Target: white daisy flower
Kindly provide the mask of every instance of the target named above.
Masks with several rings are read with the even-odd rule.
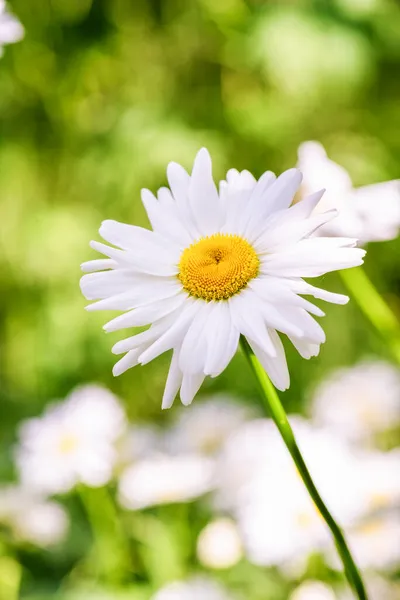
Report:
[[[290,596],[288,600],[335,600],[336,596],[332,589],[325,584],[321,582],[317,581],[306,581],[301,583]]]
[[[140,461],[130,466],[122,473],[119,483],[119,500],[121,505],[128,509],[135,510],[156,505],[190,501],[209,491],[213,485],[214,463],[208,458],[197,455],[169,456],[160,454],[160,455]]]
[[[312,399],[312,414],[317,424],[327,426],[339,434],[355,442],[371,442],[375,434],[386,430],[400,423],[400,374],[398,369],[390,364],[382,361],[365,361],[353,367],[339,369],[326,378],[314,391]]]
[[[5,0],[0,0],[0,57],[3,51],[2,46],[8,44],[14,43],[19,41],[23,38],[24,34],[24,29],[23,27],[17,18],[7,12]]]
[[[389,452],[368,452],[362,458],[359,468],[359,473],[363,483],[362,487],[363,495],[363,513],[367,518],[376,515],[395,510],[400,504],[400,447]]]
[[[368,519],[357,527],[348,531],[348,540],[351,551],[361,569],[384,570],[392,570],[398,567],[400,560],[400,516],[396,513],[388,513]],[[340,565],[333,551],[328,557],[332,565],[336,568],[340,569]]]
[[[242,557],[243,551],[240,536],[236,525],[233,520],[226,518],[220,518],[211,522],[200,532],[197,543],[197,555],[199,560],[204,566],[214,569],[224,569],[234,566]]]
[[[259,505],[261,514],[276,496],[276,512],[270,512],[272,520],[279,512],[285,520],[289,512],[293,514],[293,519],[302,527],[313,526],[313,514],[317,515],[273,421],[269,419],[258,419],[245,424],[229,438],[218,461],[217,474],[216,504],[220,508],[239,514],[246,507]],[[310,423],[299,417],[292,416],[291,422],[302,453],[314,480],[323,497],[329,499],[329,506],[335,517],[344,523],[351,524],[364,514],[367,506],[365,487],[365,470],[360,470],[361,460],[345,442],[325,430],[312,427]],[[259,531],[262,543],[274,543],[274,538],[262,540],[262,527]],[[288,506],[284,506],[282,498],[287,498]],[[250,509],[248,515],[250,520],[254,520]],[[257,535],[257,519],[253,528]],[[346,494],[341,493],[343,489],[351,490]],[[301,516],[312,512],[310,518]]]
[[[50,406],[43,416],[23,422],[20,431],[20,442],[16,452],[16,460],[22,483],[28,488],[50,494],[67,492],[80,482],[94,487],[104,485],[110,480],[117,457],[115,443],[125,428],[125,418],[123,410],[116,397],[107,390],[97,385],[88,385],[77,389],[62,403]]]
[[[311,141],[302,143],[298,150],[298,166],[304,175],[301,190],[302,197],[322,185],[327,188],[324,197],[315,212],[323,210],[339,209],[339,217],[332,222],[323,224],[318,231],[319,235],[356,237],[363,243],[374,241],[383,241],[396,238],[399,234],[400,222],[400,180],[395,180],[354,188],[348,172],[341,166],[329,159],[323,146],[317,142]]]
[[[17,539],[31,543],[41,547],[47,547],[58,543],[64,539],[67,533],[69,525],[69,518],[63,507],[56,502],[47,500],[32,494],[28,490],[18,486],[8,486],[0,489],[0,522],[9,526],[11,530]]]
[[[216,455],[230,435],[252,415],[251,410],[247,407],[238,403],[230,396],[221,394],[209,398],[195,405],[191,411],[184,411],[180,413],[177,422],[166,435],[166,444],[169,450],[179,453],[186,452],[197,452],[208,455]]]
[[[376,573],[366,573],[365,581],[368,595],[368,600],[398,600],[400,597],[400,583],[397,581],[392,581],[380,576]],[[354,597],[351,591],[346,587],[342,591],[338,597],[339,600],[353,600]]]
[[[159,454],[164,449],[164,439],[157,427],[151,424],[136,424],[129,427],[118,445],[118,463],[121,465],[129,465],[136,461],[150,456]]]
[[[186,581],[179,581],[170,583],[158,591],[150,600],[232,600],[232,596],[221,586],[217,583],[210,579],[205,577],[195,577]]]
[[[355,247],[356,240],[345,238],[310,238],[313,232],[337,215],[335,210],[320,214],[312,214],[324,191],[317,192],[291,207],[293,198],[303,177],[298,169],[290,169],[277,178],[272,172],[266,172],[257,182],[248,171],[230,170],[218,193],[212,178],[211,157],[204,148],[196,156],[191,176],[179,165],[170,162],[167,173],[171,190],[160,188],[157,199],[146,189],[141,195],[154,231],[112,221],[103,221],[99,234],[115,248],[93,241],[91,246],[109,258],[84,263],[83,270],[89,273],[81,278],[81,288],[87,298],[98,302],[89,306],[89,310],[113,309],[127,312],[110,321],[104,328],[109,331],[152,324],[149,329],[117,343],[112,349],[115,354],[127,353],[114,367],[114,374],[118,375],[139,363],[146,364],[164,352],[174,350],[162,404],[164,408],[170,407],[179,389],[182,404],[190,404],[206,376],[216,377],[224,370],[236,352],[240,335],[244,335],[277,388],[284,391],[289,385],[289,375],[283,347],[277,331],[286,334],[304,358],[317,355],[326,335],[311,315],[323,316],[321,310],[298,294],[305,294],[336,303],[347,303],[348,297],[318,289],[303,281],[302,277],[316,277],[333,270],[357,266],[363,262],[364,251]]]

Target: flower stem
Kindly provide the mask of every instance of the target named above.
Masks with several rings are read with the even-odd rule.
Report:
[[[313,501],[329,528],[332,534],[344,567],[346,576],[358,600],[368,600],[362,579],[348,547],[343,532],[332,516],[321,497],[312,479],[298,446],[286,414],[275,388],[269,379],[266,373],[243,336],[241,336],[241,346],[261,388],[264,405],[270,413],[291,455],[299,473]]]
[[[353,269],[340,271],[340,275],[351,296],[357,303],[360,309],[378,331],[387,344],[390,351],[395,360],[400,364],[400,324],[395,315],[368,277],[364,270],[360,267]]]

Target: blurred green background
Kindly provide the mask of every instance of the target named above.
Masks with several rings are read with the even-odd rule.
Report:
[[[155,190],[166,183],[166,164],[173,159],[190,169],[196,152],[203,145],[211,151],[215,179],[223,179],[228,167],[247,168],[257,176],[268,169],[279,172],[296,164],[298,144],[312,138],[325,144],[329,156],[347,168],[357,186],[398,177],[400,153],[400,4],[394,0],[305,0],[274,2],[253,0],[15,0],[7,3],[26,29],[24,40],[6,48],[0,63],[0,306],[0,379],[1,442],[0,475],[4,481],[13,479],[12,452],[18,421],[39,414],[50,400],[64,397],[75,385],[90,381],[100,382],[124,399],[126,411],[134,422],[153,420],[163,425],[174,417],[159,410],[169,355],[114,380],[111,373],[114,358],[110,351],[119,334],[105,334],[101,327],[108,315],[84,312],[85,302],[79,291],[80,263],[96,256],[87,243],[96,237],[101,220],[109,218],[148,226],[140,198],[141,187]],[[289,411],[301,411],[307,392],[331,367],[354,364],[360,357],[370,354],[386,357],[385,346],[353,303],[345,307],[329,306],[323,323],[328,340],[317,360],[303,361],[288,347],[292,384],[283,397]],[[400,313],[399,240],[369,245],[365,269],[392,307]],[[220,378],[205,382],[203,393],[226,391],[251,402],[258,391],[240,354]],[[64,570],[55,560],[32,554],[28,561],[31,572],[58,585]],[[323,286],[333,291],[344,291],[337,275],[324,277]],[[30,574],[26,589],[33,594],[35,576]]]

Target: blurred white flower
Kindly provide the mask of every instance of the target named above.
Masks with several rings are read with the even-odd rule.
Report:
[[[321,582],[317,581],[306,581],[301,583],[290,596],[288,600],[335,600],[336,596],[332,589],[325,584]]]
[[[212,488],[213,482],[214,464],[212,460],[198,455],[169,456],[165,455],[160,455],[136,463],[129,467],[122,473],[119,483],[119,502],[127,509],[138,509],[154,505],[189,501],[207,492]]]
[[[400,515],[395,513],[386,513],[366,520],[358,526],[352,529],[347,531],[347,537],[351,551],[357,564],[362,569],[383,570],[391,570],[397,568],[400,561]],[[340,565],[337,557],[329,552],[328,557],[332,565],[336,568],[340,569]]]
[[[363,487],[364,500],[363,501],[364,513],[367,517],[375,514],[379,514],[385,511],[393,510],[400,505],[400,449],[396,449],[389,452],[370,452],[365,454],[360,462],[359,471]]]
[[[16,486],[10,486],[0,489],[0,522],[9,526],[18,539],[29,542],[36,545],[45,547],[59,543],[66,536],[69,525],[69,519],[67,513],[61,505],[53,501],[46,500],[31,494],[26,489]]]
[[[218,507],[235,511],[253,499],[253,493],[264,490],[266,494],[270,493],[269,488],[280,491],[280,485],[285,488],[299,484],[300,478],[274,423],[268,419],[257,419],[241,426],[237,433],[231,436],[225,445],[217,464],[217,481],[216,502]],[[291,416],[290,420],[300,447],[313,478],[324,497],[328,498],[331,510],[341,521],[352,522],[361,514],[362,482],[361,477],[358,473],[360,458],[345,441],[337,438],[324,429],[312,427],[310,423],[298,416]],[[347,489],[347,494],[342,494],[342,489]],[[270,504],[267,498],[264,503]]]
[[[400,596],[400,583],[396,582],[390,581],[374,573],[366,573],[364,579],[368,596],[368,600],[399,600]],[[347,586],[339,596],[339,600],[353,600],[354,596]]]
[[[178,421],[167,434],[167,447],[173,452],[197,452],[205,454],[214,454],[219,451],[222,445],[230,435],[234,431],[251,416],[251,411],[227,395],[219,395],[197,404],[189,411],[181,411]]]
[[[107,390],[97,385],[88,385],[77,389],[62,403],[50,406],[42,417],[31,419],[22,423],[19,433],[20,441],[16,451],[16,461],[22,483],[29,488],[50,494],[66,492],[80,482],[94,487],[104,485],[110,480],[117,457],[115,443],[125,427],[125,419],[123,410],[116,397]]]
[[[148,457],[154,454],[160,453],[163,447],[163,438],[161,434],[154,425],[134,425],[129,427],[124,434],[118,446],[119,456],[118,460],[120,464],[130,464],[140,459]]]
[[[390,364],[382,361],[367,361],[350,368],[339,369],[323,381],[314,392],[312,400],[312,412],[315,422],[320,425],[324,425],[333,429],[339,434],[353,441],[370,441],[374,434],[385,430],[400,422],[400,371]]]
[[[218,461],[216,501],[217,506],[230,511],[237,520],[245,551],[250,561],[262,565],[273,565],[296,561],[315,549],[323,549],[331,544],[329,533],[322,519],[312,503],[281,439],[272,420],[258,419],[241,426],[238,432],[229,438]],[[291,421],[300,447],[313,478],[322,495],[335,517],[345,524],[357,522],[366,511],[367,497],[364,487],[363,476],[359,471],[360,459],[344,441],[333,436],[323,429],[313,428],[306,420],[292,416]]]
[[[219,509],[235,511],[246,499],[247,491],[250,483],[263,477],[272,477],[275,471],[276,461],[285,461],[285,467],[290,467],[290,460],[283,451],[283,443],[276,431],[276,427],[271,419],[257,419],[243,424],[226,442],[218,459],[217,466],[215,500],[216,505]]]
[[[228,568],[236,564],[242,558],[242,546],[240,537],[235,522],[227,518],[219,518],[206,526],[200,533],[197,543],[197,555],[200,562],[205,566],[214,569],[221,569]]]
[[[283,474],[282,481],[265,479],[254,483],[248,490],[248,501],[238,508],[237,515],[238,524],[246,554],[250,562],[261,566],[284,565],[289,562],[292,569],[294,562],[301,561],[312,552],[330,545],[330,538],[325,524],[309,498],[300,481],[291,481]]]
[[[302,195],[307,195],[310,191],[324,187],[327,191],[318,206],[318,211],[324,211],[336,208],[339,212],[339,217],[323,225],[318,231],[318,235],[341,236],[354,237],[365,243],[372,241],[383,241],[395,238],[399,234],[400,220],[400,181],[396,180],[355,188],[346,169],[329,159],[323,146],[319,142],[310,141],[301,144],[298,150],[298,167],[303,172]]]
[[[0,57],[3,52],[2,46],[8,44],[14,43],[19,41],[23,38],[24,34],[24,28],[16,17],[12,15],[7,12],[5,0],[0,0]]]
[[[168,584],[156,593],[150,600],[232,600],[232,596],[221,586],[212,580],[204,577],[197,577],[185,582],[175,582]]]

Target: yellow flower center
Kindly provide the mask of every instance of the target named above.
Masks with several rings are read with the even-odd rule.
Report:
[[[203,238],[194,243],[183,251],[179,264],[179,278],[184,288],[190,295],[207,301],[216,300],[226,300],[246,287],[249,281],[257,276],[260,261],[253,247],[244,239],[237,235],[225,234],[216,234]]]
[[[58,449],[61,455],[66,455],[70,454],[75,451],[79,444],[78,439],[72,434],[67,434],[59,440]]]

